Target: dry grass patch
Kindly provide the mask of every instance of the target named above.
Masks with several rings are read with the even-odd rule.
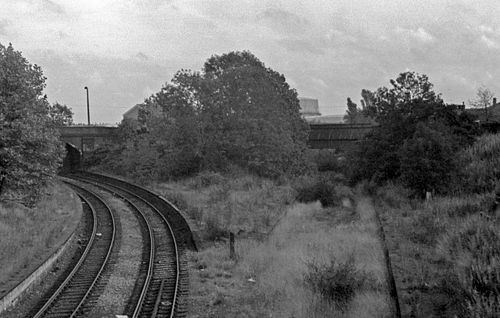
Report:
[[[59,183],[54,183],[47,190],[45,194],[34,208],[30,208],[11,202],[0,202],[0,269],[0,284],[3,288],[0,293],[6,292],[14,283],[30,272],[58,248],[75,229],[80,219],[82,211],[80,200],[69,188]]]
[[[499,297],[490,304],[494,304],[487,308],[477,308],[490,301],[481,297],[483,287],[477,287],[475,275],[489,281],[494,276],[498,277],[499,269],[495,261],[487,262],[483,259],[492,260],[498,255],[497,243],[488,244],[497,240],[489,237],[498,232],[498,223],[493,215],[487,215],[493,199],[493,194],[472,195],[457,197],[437,197],[427,202],[411,202],[406,198],[395,195],[396,189],[392,187],[379,190],[381,200],[378,205],[381,212],[398,291],[403,317],[475,317],[476,309],[481,313],[486,312],[495,306],[497,311],[492,317],[498,316],[500,305]],[[478,317],[491,317],[479,313]],[[482,242],[475,245],[470,242]],[[389,194],[381,193],[388,190]],[[481,233],[486,233],[484,239]]]
[[[323,209],[318,202],[308,204],[294,204],[287,207],[286,212],[270,234],[264,239],[244,235],[237,238],[236,247],[237,259],[231,261],[227,244],[222,241],[195,254],[190,254],[191,276],[192,281],[189,317],[262,317],[266,316],[279,317],[389,317],[389,306],[385,285],[385,272],[381,250],[372,216],[373,209],[367,211],[362,204],[358,209],[358,214],[351,210],[342,208]],[[323,264],[329,263],[333,257],[341,263],[354,258],[356,271],[365,273],[368,278],[356,287],[354,295],[347,306],[341,306],[323,297],[308,286],[304,278],[308,272],[308,263]],[[230,196],[230,202],[237,199],[233,192]],[[238,200],[246,200],[247,194]]]

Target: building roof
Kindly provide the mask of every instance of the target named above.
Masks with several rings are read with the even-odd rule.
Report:
[[[137,104],[131,108],[124,113],[123,114],[123,118],[128,118],[133,117],[133,119],[137,119],[138,115],[137,116],[140,107],[141,107],[142,104]]]

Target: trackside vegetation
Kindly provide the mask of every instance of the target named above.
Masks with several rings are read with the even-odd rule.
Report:
[[[348,156],[351,163],[349,178],[353,184],[361,181],[367,191],[373,195],[385,230],[403,317],[498,317],[500,313],[500,270],[498,238],[500,231],[500,217],[497,200],[500,188],[499,184],[498,161],[500,154],[500,135],[482,134],[481,128],[467,112],[457,106],[445,104],[425,75],[408,72],[391,81],[391,88],[382,87],[374,92],[364,91],[364,109],[359,111],[375,120],[380,125],[361,144],[359,148]],[[425,192],[433,195],[432,199],[424,201]]]
[[[361,109],[349,99],[346,119],[352,122],[371,122],[377,125],[353,151],[341,153],[331,150],[311,150],[306,148],[307,126],[300,116],[297,95],[282,75],[267,67],[252,54],[245,51],[210,57],[199,72],[181,70],[157,93],[146,99],[141,106],[138,121],[123,121],[119,128],[120,142],[96,152],[90,162],[95,166],[155,187],[187,213],[198,228],[202,243],[201,253],[190,256],[196,291],[191,301],[206,303],[206,310],[194,309],[193,316],[231,317],[236,315],[291,317],[356,317],[391,316],[392,306],[387,294],[386,275],[375,219],[380,214],[385,233],[403,317],[496,317],[500,315],[498,243],[499,217],[495,203],[495,191],[499,192],[500,138],[496,135],[485,135],[474,117],[458,105],[446,104],[426,75],[410,72],[403,72],[386,87],[362,91]],[[230,258],[226,247],[230,231],[237,236],[236,258]],[[354,256],[346,252],[345,247],[355,249]]]
[[[46,79],[40,67],[29,63],[20,52],[15,50],[11,44],[5,46],[0,43],[0,200],[13,199],[31,206],[35,203],[45,186],[54,178],[61,163],[64,150],[60,142],[57,127],[71,122],[72,113],[68,107],[60,104],[50,105],[43,93]]]

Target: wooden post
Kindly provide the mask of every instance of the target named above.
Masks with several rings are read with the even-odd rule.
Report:
[[[234,260],[235,258],[235,246],[234,248],[235,237],[233,232],[230,232],[229,246],[230,250],[230,259]]]
[[[432,195],[431,192],[427,191],[426,192],[426,201],[430,201],[432,199]]]

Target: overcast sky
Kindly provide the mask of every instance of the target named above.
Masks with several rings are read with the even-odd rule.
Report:
[[[158,91],[180,68],[199,70],[208,57],[236,50],[250,50],[269,67],[285,75],[288,82],[303,97],[318,98],[322,114],[341,114],[345,112],[347,96],[358,102],[362,88],[373,89],[388,85],[390,79],[407,70],[427,74],[447,103],[459,103],[471,99],[480,85],[486,86],[496,94],[500,94],[500,3],[496,0],[467,1],[463,0],[389,0],[246,1],[242,0],[183,1],[171,0],[121,0],[117,1],[97,0],[76,1],[56,0],[0,0],[0,43],[7,45],[10,41],[30,62],[41,66],[47,79],[46,93],[51,102],[59,101],[73,108],[76,122],[86,122],[85,86],[89,86],[92,122],[118,123],[124,111]]]

